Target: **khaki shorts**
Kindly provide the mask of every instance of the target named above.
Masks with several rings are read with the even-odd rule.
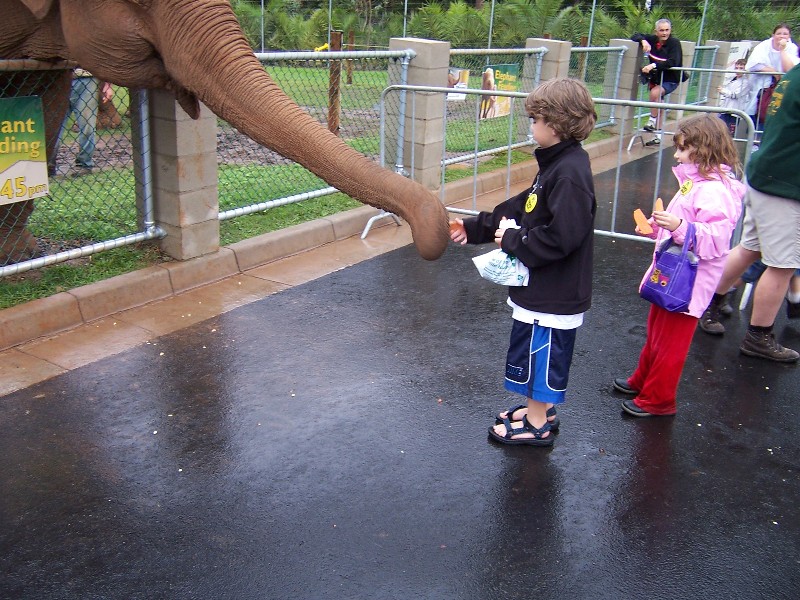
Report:
[[[800,201],[769,195],[754,189],[748,185],[745,197],[745,215],[740,243],[743,248],[761,253],[761,260],[765,265],[777,268],[800,268]]]

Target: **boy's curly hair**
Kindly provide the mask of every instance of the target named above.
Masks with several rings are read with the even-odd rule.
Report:
[[[554,130],[561,140],[572,139],[583,141],[591,134],[597,120],[597,116],[591,96],[584,83],[576,79],[564,78],[555,78],[543,82],[525,98],[525,108],[529,116],[542,119]]]
[[[697,165],[700,175],[706,179],[710,179],[712,174],[725,177],[720,165],[727,165],[739,176],[742,172],[740,159],[727,126],[723,122],[716,114],[700,114],[689,118],[679,123],[674,135],[673,142],[679,150],[691,146],[690,160]]]

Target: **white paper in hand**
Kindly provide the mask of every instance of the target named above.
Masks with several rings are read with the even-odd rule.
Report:
[[[476,257],[472,259],[482,277],[494,283],[507,286],[526,286],[529,281],[529,268],[515,257],[498,248],[488,253]],[[500,229],[519,228],[514,219],[506,219],[500,223]]]

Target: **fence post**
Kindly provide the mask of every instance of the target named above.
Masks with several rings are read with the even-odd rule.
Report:
[[[682,51],[682,63],[684,67],[691,67],[694,63],[694,58],[696,43],[689,41],[681,41]],[[681,82],[677,90],[678,94],[678,98],[671,101],[682,104],[686,103],[688,94],[690,81]],[[678,111],[674,118],[682,120],[684,111]]]
[[[338,136],[340,129],[340,108],[341,64],[341,60],[329,60],[329,67],[328,111],[328,127],[331,132]],[[330,31],[331,40],[329,52],[341,51],[342,47],[342,31]]]
[[[540,81],[543,81],[559,77],[567,77],[569,73],[569,67],[570,55],[572,46],[571,42],[565,41],[554,40],[546,38],[527,38],[525,46],[527,48],[545,47],[547,50],[543,57],[540,77]]]
[[[627,48],[623,58],[618,86],[618,92],[616,97],[622,100],[639,100],[639,92],[640,88],[639,77],[643,65],[641,48],[640,44],[627,39],[615,38],[608,41],[608,46],[623,46]],[[616,124],[609,129],[614,133],[623,136],[632,133],[636,125],[634,118],[639,109],[629,106],[617,106],[615,110]],[[607,68],[604,84],[604,97],[613,98],[614,94],[612,87],[614,83],[611,72],[612,68]],[[608,60],[612,60],[613,56],[609,55]],[[616,55],[613,60],[617,60]]]
[[[444,140],[444,111],[445,101],[441,93],[417,93],[407,95],[405,122],[405,138],[403,146],[403,168],[410,172],[411,178],[432,190],[437,190],[441,184],[441,164]],[[410,49],[416,52],[416,57],[410,62],[407,81],[408,85],[446,87],[449,62],[450,43],[446,42],[414,38],[391,38],[389,50],[403,50]],[[395,164],[399,113],[399,93],[391,93],[386,98],[387,131],[385,144],[387,164]],[[400,83],[400,62],[391,61],[389,73],[389,85]]]
[[[216,144],[217,118],[209,109],[201,104],[201,117],[196,121],[191,119],[178,104],[171,93],[161,90],[151,90],[149,104],[150,118],[148,135],[150,139],[151,155],[150,163],[154,201],[154,222],[168,233],[160,242],[161,249],[176,260],[185,260],[219,250],[218,187]],[[141,153],[143,133],[135,128],[132,132],[134,150],[134,167],[137,190],[137,205],[142,197],[143,165]],[[138,106],[132,90],[131,107]]]
[[[716,54],[714,62],[712,66],[713,69],[725,70],[729,68],[734,68],[731,64],[731,55],[734,48],[734,43],[727,41],[707,41],[707,45],[720,47]],[[729,79],[734,75],[719,73],[712,73],[709,90],[710,101],[712,93],[718,105],[718,97],[717,88],[722,86],[726,78]]]
[[[347,85],[353,85],[353,60],[349,58],[346,62],[346,81]],[[353,30],[351,29],[348,34],[348,51],[355,51],[355,35]]]

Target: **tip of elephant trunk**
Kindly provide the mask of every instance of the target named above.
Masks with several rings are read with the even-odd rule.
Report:
[[[449,224],[446,210],[440,202],[437,201],[431,204],[427,204],[415,221],[409,221],[412,230],[412,234],[417,251],[423,259],[431,261],[438,259],[444,254],[449,242]]]

